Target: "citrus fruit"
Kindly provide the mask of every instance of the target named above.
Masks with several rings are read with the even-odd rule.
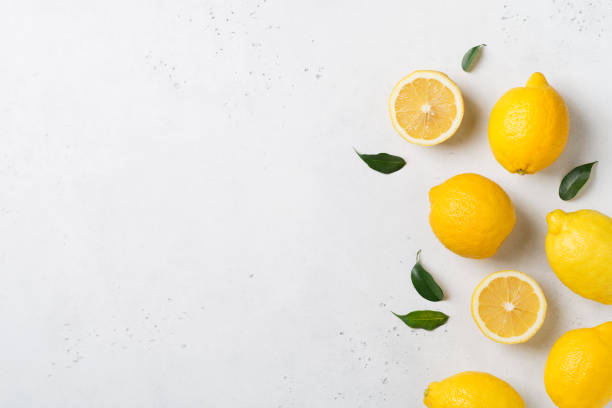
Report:
[[[425,392],[424,401],[425,405],[430,408],[525,408],[525,404],[520,395],[506,382],[490,374],[482,372],[464,372],[452,376],[440,382],[434,382],[429,385]]]
[[[558,277],[569,289],[586,298],[606,304],[612,304],[612,219],[606,215],[593,210],[581,210],[570,213],[557,209],[547,215],[548,231],[546,238],[546,252],[550,266]]]
[[[463,117],[464,109],[462,94],[457,85],[447,76],[441,72],[426,70],[418,70],[405,77],[394,87],[389,100],[389,110],[393,126],[399,133],[403,137],[410,142],[425,146],[439,144],[452,136],[458,128]]]
[[[525,87],[517,87],[507,92],[497,101],[490,115],[488,131],[490,146],[493,153],[498,162],[511,173],[528,174],[534,173],[552,164],[558,157],[564,149],[569,134],[569,117],[567,108],[563,99],[547,82],[543,74],[536,72],[529,79]]]
[[[486,277],[476,288],[472,296],[471,309],[473,318],[484,335],[497,342],[507,344],[522,343],[531,338],[540,328],[546,315],[547,303],[543,293],[537,282],[527,275],[521,272],[510,270],[493,273]]]
[[[429,221],[434,233],[444,246],[459,255],[472,258],[483,258],[492,256],[512,230],[515,223],[515,212],[511,200],[501,187],[487,178],[472,172],[455,176],[441,184],[432,188],[429,193],[430,207]]]
[[[612,400],[612,320],[592,328],[583,328],[569,331],[559,338],[550,351],[545,367],[544,377],[545,387],[548,394],[558,408],[602,408]]]

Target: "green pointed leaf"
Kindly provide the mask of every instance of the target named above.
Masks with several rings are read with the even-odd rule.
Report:
[[[559,188],[559,195],[561,199],[566,201],[574,198],[579,191],[589,179],[593,165],[598,162],[597,161],[585,164],[584,164],[573,169],[563,178]]]
[[[432,276],[420,263],[420,249],[417,253],[417,261],[411,271],[411,278],[413,285],[419,294],[424,298],[430,301],[435,302],[442,300],[444,296],[442,290],[435,281]]]
[[[462,67],[465,72],[469,72],[477,60],[481,52],[481,49],[487,45],[485,44],[481,44],[471,48],[467,51],[463,57],[462,62]]]
[[[450,317],[439,311],[424,310],[419,311],[414,311],[404,315],[399,315],[391,312],[408,326],[412,328],[419,328],[431,331],[440,326],[446,323],[449,318]]]
[[[368,166],[374,170],[382,173],[387,174],[393,173],[401,169],[406,163],[404,159],[400,157],[391,155],[386,153],[381,153],[373,155],[369,154],[362,154],[355,150],[358,155]]]

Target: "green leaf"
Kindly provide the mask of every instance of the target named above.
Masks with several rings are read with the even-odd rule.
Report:
[[[404,159],[400,157],[391,155],[386,153],[381,153],[373,155],[369,154],[362,154],[355,150],[358,155],[368,166],[374,170],[382,173],[387,174],[393,173],[401,169],[406,163]]]
[[[477,60],[481,52],[481,49],[487,45],[485,44],[481,44],[471,48],[467,51],[463,57],[462,62],[462,67],[465,72],[469,72]]]
[[[417,261],[411,271],[411,278],[413,285],[419,294],[424,298],[430,301],[435,302],[442,300],[444,295],[442,290],[434,280],[432,276],[420,263],[420,255],[421,249],[417,253]]]
[[[439,311],[424,310],[419,311],[414,311],[404,315],[399,315],[391,312],[408,326],[412,328],[421,328],[430,331],[446,323],[449,318],[450,317]]]
[[[590,177],[592,167],[597,161],[585,164],[584,164],[573,169],[562,179],[559,189],[559,195],[561,199],[566,201],[574,198]]]

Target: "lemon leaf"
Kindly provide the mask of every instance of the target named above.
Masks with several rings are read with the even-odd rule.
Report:
[[[585,184],[588,180],[590,176],[592,168],[597,161],[585,164],[584,164],[577,167],[570,171],[562,180],[559,189],[559,196],[562,200],[566,201],[574,198],[579,191]]]
[[[424,310],[410,312],[405,315],[399,315],[391,312],[408,326],[412,328],[419,328],[431,331],[444,324],[448,321],[449,317],[443,313],[438,311]]]
[[[463,57],[462,62],[462,69],[466,72],[470,72],[470,71],[477,60],[481,52],[481,49],[487,45],[485,44],[481,44],[471,48],[467,51]]]
[[[399,170],[404,167],[406,163],[403,158],[385,153],[379,153],[374,155],[370,154],[362,154],[355,150],[358,156],[372,169],[381,173],[386,174],[390,174],[395,172]]]
[[[424,268],[420,262],[420,249],[417,253],[417,261],[411,271],[411,279],[414,287],[419,294],[424,298],[430,301],[435,302],[442,300],[444,295],[442,290],[428,271]]]

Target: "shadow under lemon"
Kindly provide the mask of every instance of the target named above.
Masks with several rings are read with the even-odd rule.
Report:
[[[435,146],[437,148],[441,150],[458,147],[460,145],[466,146],[472,141],[476,139],[476,134],[475,130],[480,118],[480,112],[477,105],[476,105],[470,95],[462,91],[462,95],[464,104],[464,115],[462,119],[461,124],[454,135],[447,140]]]
[[[513,265],[517,258],[517,254],[521,253],[531,246],[534,246],[534,240],[538,237],[534,234],[533,223],[534,221],[526,212],[519,203],[513,201],[516,217],[516,221],[513,229],[509,236],[502,243],[495,255],[493,255],[494,260],[507,265]]]

